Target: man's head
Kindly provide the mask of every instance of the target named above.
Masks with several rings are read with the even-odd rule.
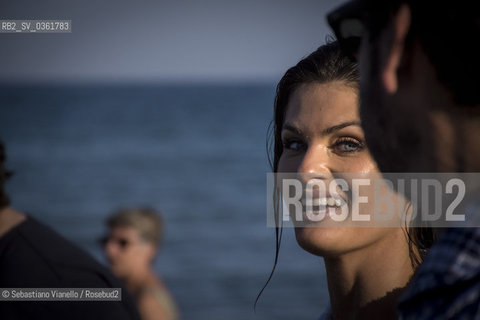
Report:
[[[466,152],[466,146],[477,139],[480,119],[480,95],[477,78],[480,73],[480,52],[478,43],[480,32],[479,4],[474,1],[459,0],[455,1],[433,1],[397,0],[391,1],[369,0],[353,1],[331,13],[328,18],[331,25],[344,48],[359,59],[361,78],[361,117],[368,144],[382,171],[412,172],[429,171],[475,171],[480,159],[480,151]]]
[[[2,209],[10,205],[10,200],[8,196],[6,194],[4,189],[5,183],[8,178],[11,174],[5,167],[6,157],[5,149],[2,141],[0,141],[0,209]]]

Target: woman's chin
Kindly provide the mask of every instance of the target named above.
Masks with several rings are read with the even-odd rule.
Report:
[[[345,234],[348,229],[340,228],[326,228],[304,227],[298,227],[294,229],[297,242],[304,250],[312,254],[323,257],[332,256],[336,256],[348,251],[350,249],[345,246]]]

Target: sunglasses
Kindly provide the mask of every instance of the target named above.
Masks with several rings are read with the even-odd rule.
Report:
[[[363,37],[366,31],[365,24],[365,16],[368,11],[368,8],[371,3],[367,0],[354,0],[345,4],[331,12],[327,15],[327,20],[334,33],[343,52],[348,57],[353,61],[357,61],[360,45]]]
[[[102,246],[106,246],[107,244],[112,242],[119,246],[122,250],[124,250],[128,247],[134,243],[134,242],[124,238],[117,238],[111,237],[105,236],[107,237],[102,237],[99,241]]]

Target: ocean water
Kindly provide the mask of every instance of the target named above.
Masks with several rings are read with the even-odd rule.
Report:
[[[104,220],[116,208],[136,206],[151,206],[161,210],[166,220],[166,234],[162,249],[155,263],[155,269],[164,279],[177,301],[184,319],[315,319],[321,314],[328,301],[324,266],[322,260],[301,250],[295,242],[292,229],[285,229],[277,271],[263,294],[254,313],[253,304],[272,267],[275,248],[275,229],[266,227],[266,174],[269,170],[266,152],[267,129],[271,118],[275,87],[274,83],[258,85],[160,85],[33,86],[1,87],[0,92],[0,137],[7,145],[8,167],[16,173],[6,185],[14,206],[46,223],[105,263],[101,249],[96,240],[105,233]]]

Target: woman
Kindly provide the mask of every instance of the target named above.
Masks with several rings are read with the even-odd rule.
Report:
[[[275,173],[295,173],[317,177],[324,180],[332,180],[335,175],[347,172],[359,172],[363,174],[379,175],[378,169],[367,148],[359,117],[358,88],[359,78],[356,64],[343,56],[337,42],[332,42],[323,46],[287,71],[277,86],[274,115],[274,153],[272,166]],[[295,231],[297,242],[306,251],[324,258],[331,304],[321,319],[396,319],[396,300],[412,276],[416,267],[423,257],[430,243],[430,230],[398,228],[357,228],[296,226]],[[277,229],[277,249],[281,237]],[[327,208],[336,206],[325,201]]]
[[[109,235],[104,240],[104,249],[112,270],[115,275],[125,281],[128,290],[136,299],[138,309],[143,320],[157,319],[161,320],[166,319],[170,320],[179,318],[177,308],[167,288],[151,267],[157,252],[163,232],[163,221],[155,211],[148,209],[131,209],[117,211],[106,221],[109,228]]]

